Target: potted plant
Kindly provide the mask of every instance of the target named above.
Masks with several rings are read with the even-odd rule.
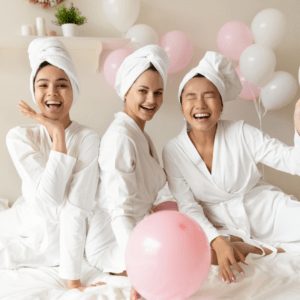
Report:
[[[63,34],[65,36],[76,36],[78,26],[83,24],[87,21],[86,17],[82,16],[81,17],[81,13],[71,2],[71,6],[69,9],[63,4],[56,6],[55,8],[57,11],[56,15],[55,13],[56,20],[52,22],[57,25],[62,26]]]

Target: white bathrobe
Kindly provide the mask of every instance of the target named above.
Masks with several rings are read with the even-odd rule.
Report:
[[[259,130],[241,121],[226,121],[220,120],[218,124],[214,145],[212,172],[208,171],[207,167],[188,136],[186,124],[178,136],[168,142],[163,151],[163,159],[170,189],[178,204],[179,210],[196,220],[205,231],[210,242],[219,235],[230,234],[241,237],[245,241],[253,244],[253,240],[259,245],[268,245],[272,247],[281,247],[287,251],[300,251],[300,203],[277,188],[263,181],[257,166],[259,162],[279,170],[300,176],[300,137],[296,131],[295,136],[295,147],[289,147],[277,140],[270,137]]]
[[[94,215],[90,223],[86,246],[86,255],[88,260],[91,265],[105,272],[111,272],[118,273],[126,270],[125,261],[125,252],[128,240],[134,228],[149,212],[154,206],[166,201],[175,201],[166,185],[166,176],[159,162],[153,143],[147,134],[140,129],[134,120],[124,113],[120,112],[115,115],[115,119],[110,126],[101,140],[99,160],[100,170],[100,183],[97,194],[98,207],[94,211]],[[150,148],[153,156],[150,155],[149,150]]]
[[[73,121],[65,131],[67,154],[51,150],[52,141],[45,127],[41,125],[26,125],[17,127],[9,131],[7,138],[8,149],[14,164],[22,180],[22,197],[9,209],[0,212],[0,269],[14,269],[24,266],[30,266],[35,267],[60,265],[59,276],[66,279],[81,279],[81,267],[86,235],[86,218],[92,211],[99,178],[98,153],[100,140],[98,135],[92,130]]]

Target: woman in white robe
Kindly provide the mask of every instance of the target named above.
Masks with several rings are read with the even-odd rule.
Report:
[[[7,146],[13,162],[22,181],[22,195],[11,208],[0,212],[0,269],[17,269],[21,267],[59,266],[59,276],[67,280],[67,287],[82,290],[86,289],[81,285],[81,270],[86,234],[86,220],[93,207],[99,176],[99,172],[97,160],[100,140],[98,135],[90,129],[70,119],[69,112],[73,103],[77,100],[79,93],[79,86],[76,71],[68,52],[60,41],[54,38],[35,39],[29,46],[29,55],[32,71],[30,82],[33,99],[42,113],[36,113],[29,105],[22,101],[19,102],[20,113],[38,122],[39,124],[19,126],[10,130],[7,136]]]
[[[144,130],[147,121],[151,120],[162,104],[167,76],[168,58],[166,52],[157,45],[149,45],[138,50],[126,58],[118,71],[115,88],[125,104],[124,112],[117,113],[114,120],[104,135],[101,140],[99,159],[100,173],[100,183],[97,195],[98,206],[94,211],[94,215],[90,222],[86,245],[86,256],[91,265],[103,271],[126,276],[125,253],[128,240],[135,226],[157,205],[166,201],[174,201],[166,185],[166,175],[159,163],[155,148],[150,138]],[[134,298],[133,289],[130,297]]]
[[[271,259],[278,252],[300,251],[300,203],[291,196],[285,194],[278,188],[263,181],[257,166],[259,162],[279,170],[300,176],[300,100],[296,103],[295,118],[295,143],[294,147],[287,146],[257,129],[241,121],[232,121],[220,120],[224,101],[236,99],[242,88],[237,75],[228,59],[220,54],[212,52],[207,52],[204,58],[200,61],[199,65],[187,74],[180,85],[178,96],[182,106],[182,111],[187,122],[179,135],[167,143],[163,151],[163,159],[170,189],[177,201],[179,210],[195,219],[202,227],[206,233],[212,248],[215,252],[221,276],[224,282],[230,283],[236,280],[230,265],[243,274],[242,268],[236,263],[238,259],[245,263],[244,256],[250,252],[258,254],[272,254],[265,257]],[[231,242],[226,236],[232,236],[237,237],[246,243]]]

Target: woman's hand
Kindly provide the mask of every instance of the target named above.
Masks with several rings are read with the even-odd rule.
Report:
[[[107,283],[102,282],[98,282],[94,284],[91,284],[87,287],[83,287],[80,280],[67,280],[67,288],[70,289],[77,289],[82,292],[87,288],[89,287],[93,287],[101,285],[105,285]]]
[[[211,243],[212,248],[216,251],[219,267],[219,274],[224,282],[230,283],[236,280],[236,279],[230,266],[232,265],[239,273],[244,274],[243,270],[237,262],[236,258],[246,265],[247,263],[243,254],[239,250],[234,247],[234,243],[233,245],[222,236],[218,236],[218,237],[214,239]]]
[[[39,114],[34,111],[28,104],[21,100],[18,105],[20,109],[20,113],[28,117],[37,121],[42,125],[45,126],[50,136],[53,143],[52,144],[52,150],[66,154],[67,154],[67,149],[65,141],[65,132],[63,124],[58,120],[53,120],[46,117],[43,114]]]
[[[80,280],[67,280],[67,288],[70,289],[77,289],[82,292],[88,287],[83,287]]]
[[[295,107],[294,117],[294,121],[295,127],[299,135],[300,135],[300,99],[299,99],[296,104]]]
[[[28,104],[21,100],[18,105],[20,109],[20,113],[30,118],[35,120],[41,124],[41,125],[45,126],[51,138],[52,140],[53,138],[54,133],[64,133],[64,128],[62,122],[55,120],[50,119],[41,114],[36,113]]]

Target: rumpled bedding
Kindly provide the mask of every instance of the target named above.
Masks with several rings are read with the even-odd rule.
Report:
[[[284,254],[278,254],[273,260],[268,260],[263,258],[257,259],[253,259],[251,255],[247,256],[248,266],[241,265],[246,274],[240,275],[236,273],[237,281],[229,285],[221,281],[218,275],[218,266],[211,266],[210,271],[206,280],[202,286],[189,300],[219,300],[223,299],[238,300],[245,300],[249,299],[260,300],[270,299],[275,300],[296,300],[300,299],[300,256],[295,254]],[[124,300],[129,298],[131,283],[127,277],[113,276],[101,272],[90,266],[84,260],[83,265],[82,281],[85,286],[99,281],[103,281],[107,283],[106,285],[89,288],[82,292],[75,290],[68,290],[66,287],[66,281],[58,277],[58,267],[42,267],[37,269],[27,268],[22,268],[18,270],[0,270],[0,300],[46,300],[50,299],[61,300]]]

